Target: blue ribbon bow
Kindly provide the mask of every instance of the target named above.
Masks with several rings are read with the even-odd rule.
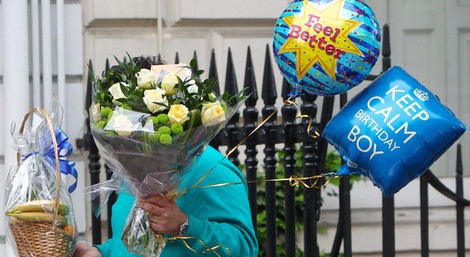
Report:
[[[60,171],[63,174],[67,175],[71,175],[75,178],[75,182],[68,188],[68,192],[71,193],[76,189],[78,180],[78,173],[75,167],[75,162],[64,159],[69,156],[73,151],[73,146],[67,141],[68,137],[59,127],[56,131],[56,137],[58,150]],[[54,168],[56,163],[55,158],[54,148],[52,148],[43,155]],[[23,157],[23,160],[27,158],[33,154],[37,154],[37,152],[33,152]]]

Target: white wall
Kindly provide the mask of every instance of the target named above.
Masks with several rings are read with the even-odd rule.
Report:
[[[84,82],[81,77],[85,70],[88,60],[92,60],[97,72],[104,68],[106,57],[112,61],[114,55],[121,58],[126,55],[160,55],[169,63],[173,62],[177,51],[181,62],[189,62],[195,50],[199,58],[199,67],[208,71],[211,49],[215,51],[219,78],[222,87],[224,82],[228,46],[232,51],[239,87],[243,84],[247,47],[251,46],[258,88],[262,83],[263,64],[266,46],[271,47],[273,26],[280,14],[287,5],[288,1],[259,0],[255,1],[203,0],[194,1],[188,0],[143,0],[135,1],[113,0],[86,0],[78,1],[68,0],[65,7],[65,50],[66,94],[63,103],[65,110],[64,127],[72,143],[84,133]],[[368,2],[382,25],[388,23],[391,29],[392,47],[392,64],[401,66],[434,92],[466,123],[470,123],[468,114],[470,94],[469,83],[470,63],[470,2],[466,0],[417,0],[413,1],[397,0],[369,0]],[[362,249],[365,253],[370,242],[363,242],[361,231],[379,233],[380,226],[377,220],[369,223],[361,216],[364,211],[376,219],[380,218],[381,196],[379,191],[367,182],[356,184],[353,193],[353,223],[358,224],[354,240],[354,249]],[[74,201],[79,219],[79,229],[82,233],[90,226],[85,221],[89,211],[80,189],[86,186],[86,157],[77,150],[71,159],[76,160],[80,175],[80,187],[74,195]],[[415,182],[396,195],[397,217],[418,215],[412,207],[416,207],[416,183]],[[442,176],[452,176],[455,165],[455,146],[431,167]],[[430,203],[438,208],[432,212],[437,222],[453,205],[433,193]],[[321,221],[330,226],[335,223],[335,198],[326,200]],[[4,116],[7,110],[1,109],[0,114],[0,145],[4,145],[7,137],[9,125]],[[470,136],[467,132],[462,139],[464,157],[470,152]],[[0,148],[0,173],[5,174],[9,164],[2,162],[6,148]],[[397,247],[404,251],[412,251],[415,246],[398,242]],[[52,26],[52,61],[55,57],[55,25]],[[4,230],[0,229],[0,255],[3,256]],[[281,75],[277,71],[275,77],[279,95],[282,82]],[[464,158],[465,175],[469,175],[470,159]],[[330,234],[321,238],[323,246],[332,242]],[[438,238],[431,242],[440,250],[449,246],[441,245]],[[382,240],[378,236],[375,240],[373,249],[379,249]],[[439,234],[452,235],[436,228],[434,235]],[[365,83],[351,90],[351,94],[358,92]],[[375,74],[381,70],[380,60],[374,69]],[[0,61],[0,74],[3,78],[4,63]],[[8,89],[14,86],[1,84],[2,89]],[[4,27],[0,18],[0,36]],[[416,219],[403,222],[416,224]],[[53,62],[53,74],[58,70]],[[0,51],[0,59],[3,60],[3,51]],[[365,222],[370,226],[363,230]],[[4,178],[0,174],[0,185]],[[454,183],[448,179],[450,187]],[[411,233],[404,228],[403,233]],[[273,59],[274,69],[278,70]],[[4,41],[0,40],[0,48]]]
[[[0,32],[2,40],[0,40],[0,79],[0,92],[2,92],[0,99],[0,154],[0,213],[4,213],[4,181],[10,167],[16,163],[16,153],[11,145],[10,126],[12,122],[20,124],[26,111],[33,107],[45,107],[50,104],[43,100],[49,98],[45,95],[40,104],[36,102],[37,98],[33,92],[38,92],[38,87],[49,86],[57,90],[58,52],[58,44],[57,40],[58,34],[56,19],[57,19],[56,0],[49,8],[51,24],[47,24],[51,31],[49,40],[50,44],[52,65],[51,68],[52,76],[48,78],[52,81],[52,85],[34,84],[31,78],[34,57],[32,51],[34,42],[32,34],[33,23],[40,27],[41,22],[32,20],[32,12],[42,13],[41,8],[30,10],[32,1],[7,0],[1,2],[0,7],[2,14],[0,21]],[[84,65],[83,58],[82,13],[81,4],[77,1],[70,0],[65,2],[64,9],[64,65],[62,69],[65,74],[65,98],[59,100],[64,110],[64,117],[62,121],[62,127],[69,137],[69,141],[76,149],[75,140],[83,136],[84,122],[84,96],[82,80]],[[76,162],[76,166],[79,173],[79,185],[73,197],[79,232],[85,232],[86,228],[85,216],[87,212],[85,200],[81,191],[85,184],[85,163],[80,152],[76,150],[69,159]],[[26,60],[20,64],[13,63],[5,58],[7,49],[14,49],[19,43],[10,43],[5,36],[5,30],[17,29],[16,33],[27,39],[20,41],[25,43],[25,50],[18,50],[13,52],[13,59],[22,55],[18,53],[24,53]],[[4,219],[4,215],[0,215],[0,256],[10,257],[15,255],[6,247],[6,233]],[[15,81],[5,81],[5,77],[14,77],[22,74],[26,75],[26,82]],[[18,17],[9,15],[12,10],[24,13],[25,16]],[[18,18],[20,22],[28,23],[23,30],[14,24],[20,23],[14,19]],[[35,59],[41,64],[44,59]],[[68,182],[72,182],[71,178]]]

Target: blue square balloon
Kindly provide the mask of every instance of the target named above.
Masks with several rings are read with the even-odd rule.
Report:
[[[411,181],[424,173],[466,130],[466,126],[430,91],[399,67],[393,67],[384,73],[350,101],[327,125],[322,134],[330,144],[334,145],[343,157],[346,163],[338,171],[338,175],[351,174],[361,174],[370,178],[373,183],[383,191],[384,195],[389,196],[397,192]]]

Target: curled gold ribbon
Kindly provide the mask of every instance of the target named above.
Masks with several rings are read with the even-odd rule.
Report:
[[[312,188],[320,188],[324,187],[330,183],[332,179],[341,177],[335,173],[329,173],[321,174],[312,176],[304,177],[300,177],[293,175],[287,178],[279,178],[260,180],[256,180],[240,182],[229,182],[213,184],[202,186],[192,187],[200,189],[205,188],[209,188],[229,186],[244,184],[247,184],[263,182],[289,182],[289,185],[293,187],[298,186],[302,186],[309,189]],[[326,178],[324,183],[319,184],[319,180]]]
[[[306,188],[318,188],[326,186],[334,177],[339,177],[334,173],[328,173],[307,177],[302,177],[292,176],[288,178],[280,178],[263,180],[266,182],[283,182],[288,181],[290,186],[294,187],[300,185]],[[187,239],[197,239],[201,245],[206,249],[199,254],[204,254],[210,252],[219,257],[220,257],[216,250],[220,248],[224,248],[228,255],[232,256],[229,249],[220,244],[215,246],[209,247],[200,239],[184,236],[177,236],[167,239],[172,241],[181,240],[187,249],[194,253],[198,253],[188,244]],[[215,165],[207,171],[198,181],[191,186],[191,188],[196,189],[209,188],[254,183],[261,182],[257,180],[253,181],[233,182],[229,182],[200,186],[198,185],[215,169]],[[236,145],[227,152],[220,161],[222,161],[235,151],[252,135],[277,113],[276,109]],[[296,118],[300,119],[304,118],[308,119],[307,134],[314,139],[318,138],[321,134],[317,130],[313,128],[313,117],[299,113]],[[296,106],[298,110],[300,109],[291,96],[285,102],[286,105],[292,105]],[[189,189],[185,189],[177,193],[178,196],[186,193]],[[319,181],[326,177],[325,183],[319,183]]]
[[[317,129],[313,129],[313,122],[314,118],[309,115],[303,114],[301,114],[300,109],[300,108],[293,98],[294,97],[289,97],[289,98],[285,100],[284,104],[287,105],[294,105],[297,109],[299,113],[296,117],[297,119],[301,119],[304,118],[308,119],[307,130],[307,134],[311,137],[315,139],[321,136],[318,130]]]
[[[226,158],[239,148],[244,142],[260,128],[277,113],[277,110],[275,110],[267,117],[257,126],[245,137],[236,145],[229,150],[220,161],[221,161]],[[299,113],[296,118],[298,119],[307,118],[308,120],[307,130],[307,134],[311,137],[315,139],[319,137],[320,133],[315,129],[313,129],[313,117],[303,114]],[[215,165],[205,173],[192,187],[192,188],[196,188],[213,170],[215,167]],[[293,99],[292,97],[287,98],[284,103],[287,105],[294,105],[298,110],[300,109],[298,105]],[[312,133],[313,130],[313,135]]]
[[[192,239],[197,239],[198,242],[203,246],[204,250],[198,254],[205,254],[209,252],[212,252],[215,256],[220,257],[222,256],[215,250],[221,248],[227,252],[228,256],[232,257],[232,255],[228,248],[222,246],[224,245],[220,244],[219,244],[215,246],[209,247],[205,244],[203,240],[194,237],[186,236],[173,236],[175,237],[167,238],[168,241],[174,241],[181,240],[181,241],[186,248],[190,251],[194,253],[198,253],[196,250],[191,247],[187,241],[187,240]]]
[[[224,160],[226,158],[236,150],[241,145],[253,134],[261,127],[271,118],[277,113],[277,110],[272,113],[266,118],[244,138],[235,146],[231,150],[226,153],[220,161]],[[221,183],[216,185],[204,186],[197,186],[215,169],[215,165],[207,171],[191,188],[219,187],[224,186],[246,183],[246,182]],[[202,246],[205,248],[200,254],[211,252],[217,257],[221,257],[219,253],[218,254],[216,250],[223,247],[226,252],[230,257],[232,256],[229,249],[220,244],[215,246],[209,247],[200,239],[197,239]],[[177,236],[169,238],[164,239],[161,235],[157,235],[157,240],[168,240],[170,241],[181,240],[185,247],[193,253],[197,253],[188,243],[186,240],[191,239],[195,239],[197,238],[192,237],[182,236]],[[188,187],[178,192],[171,191],[164,196],[175,199],[180,196],[188,192]]]

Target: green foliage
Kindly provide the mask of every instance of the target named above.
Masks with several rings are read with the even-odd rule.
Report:
[[[211,133],[219,129],[227,119],[246,98],[243,90],[233,95],[226,93],[221,96],[215,95],[215,90],[218,85],[216,79],[201,80],[200,76],[205,71],[197,70],[197,63],[196,59],[191,60],[190,65],[156,65],[151,59],[138,57],[132,58],[128,55],[129,61],[115,58],[117,64],[106,70],[100,76],[96,78],[90,66],[90,73],[93,78],[93,104],[90,109],[92,128],[101,131],[114,131],[118,136],[143,139],[150,147],[145,147],[146,151],[159,146],[168,146],[187,142],[195,132],[199,128],[209,128],[204,133]],[[157,130],[159,134],[152,134]],[[151,135],[145,135],[150,131]]]
[[[109,69],[105,70],[100,78],[95,78],[94,82],[97,92],[95,102],[99,103],[102,107],[109,107],[113,108],[116,104],[120,106],[127,105],[134,111],[149,112],[143,100],[144,92],[146,90],[138,87],[136,74],[140,71],[141,67],[136,63],[136,59],[129,56],[129,61],[125,61],[115,58],[117,64]],[[187,78],[183,81],[178,76],[178,83],[175,84],[175,90],[185,97],[167,97],[168,102],[168,106],[175,104],[183,104],[191,110],[196,109],[201,109],[203,103],[214,101],[209,99],[214,90],[218,85],[217,80],[213,79],[207,79],[203,81],[199,80],[199,75],[203,74],[204,70],[198,70],[193,78]],[[108,90],[114,83],[120,83],[122,91],[126,98],[114,100]],[[229,99],[236,103],[243,100],[243,93],[241,92],[234,96],[221,96],[222,100]],[[188,89],[189,85],[197,85],[198,91],[194,93],[190,93]],[[197,65],[197,60],[193,59],[190,63],[189,69],[194,69]],[[160,85],[153,85],[154,88]],[[160,113],[154,113],[155,116]]]
[[[285,182],[267,182],[270,183],[275,183],[276,193],[276,204],[277,214],[276,218],[277,244],[276,246],[277,256],[281,257],[285,257],[285,247],[284,243],[285,239],[285,210],[284,206],[285,196]],[[257,202],[258,210],[257,221],[258,225],[257,230],[258,241],[260,246],[259,256],[265,256],[266,254],[265,250],[266,234],[266,183],[259,183],[257,190]],[[303,229],[303,215],[302,204],[304,200],[303,190],[295,190],[295,227],[296,231]],[[278,165],[275,172],[276,178],[285,178],[284,159],[285,153],[281,150],[277,150]],[[302,151],[296,151],[295,174],[299,176],[302,172]],[[303,256],[303,252],[298,246],[296,249],[296,256],[300,257]],[[260,172],[258,174],[258,181],[262,181],[266,175]]]
[[[257,179],[258,183],[257,188],[257,206],[258,210],[257,219],[257,234],[259,245],[260,245],[259,256],[266,256],[266,235],[267,231],[266,226],[266,185],[263,181],[265,180],[265,175],[263,171],[259,171]],[[285,197],[285,182],[267,182],[270,183],[275,183],[276,195],[276,207],[277,211],[276,222],[276,231],[278,237],[276,241],[276,249],[278,257],[285,257],[285,223],[284,219],[285,215],[285,209],[284,205]],[[298,231],[303,229],[303,211],[302,206],[304,199],[302,187],[296,187],[295,194],[295,230]],[[334,172],[341,166],[342,162],[341,156],[335,151],[332,151],[328,153],[325,165],[325,172]],[[285,154],[282,150],[278,150],[277,153],[278,164],[276,170],[276,178],[280,179],[285,178],[284,161]],[[303,162],[302,158],[303,152],[298,148],[295,153],[295,175],[302,177],[302,168]],[[303,252],[301,248],[297,246],[296,249],[296,257],[303,257]],[[325,232],[326,228],[319,225],[317,228],[318,233]],[[334,185],[339,185],[339,178],[334,178],[330,183]],[[360,176],[352,176],[351,184],[360,179]],[[329,255],[321,252],[321,257],[328,257]],[[337,194],[328,194],[332,196],[337,196]]]

